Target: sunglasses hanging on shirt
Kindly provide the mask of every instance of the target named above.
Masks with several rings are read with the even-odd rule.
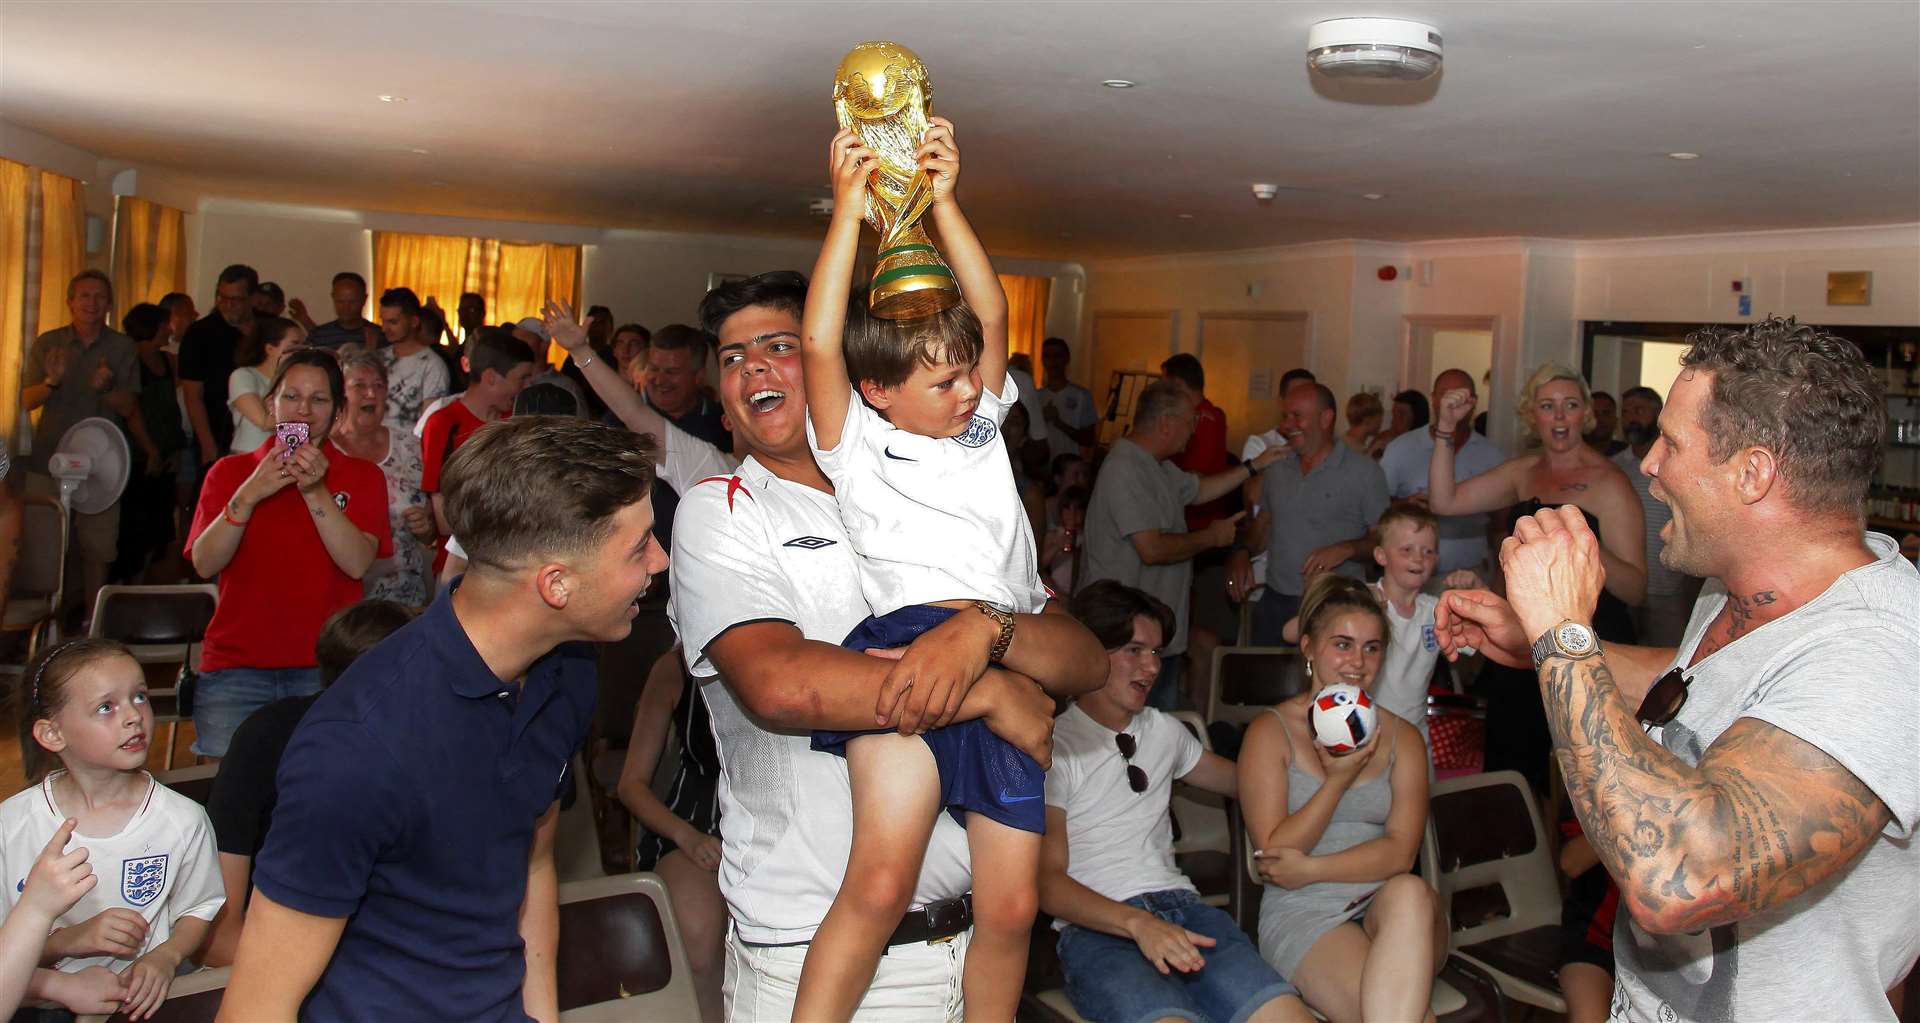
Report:
[[[1648,691],[1636,713],[1637,718],[1647,730],[1667,725],[1675,718],[1686,702],[1691,681],[1679,667],[1675,667],[1660,677]]]
[[[1135,737],[1127,733],[1116,733],[1115,738],[1116,746],[1126,764],[1126,770],[1129,787],[1136,794],[1145,792],[1149,786],[1148,778],[1142,768],[1130,762],[1138,750]]]

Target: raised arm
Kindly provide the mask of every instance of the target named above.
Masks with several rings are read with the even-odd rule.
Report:
[[[638,391],[610,365],[592,350],[585,327],[576,320],[574,311],[568,303],[549,300],[542,312],[542,319],[552,340],[573,356],[574,364],[609,410],[633,433],[653,435],[663,446],[666,442],[665,419],[648,405]]]
[[[802,362],[808,409],[818,447],[828,451],[838,446],[852,394],[844,356],[844,329],[868,180],[878,165],[878,157],[849,129],[840,130],[830,144],[830,178],[834,191],[835,209],[812,276],[803,314],[802,333]]]
[[[1434,412],[1434,447],[1429,466],[1428,506],[1435,515],[1462,515],[1482,513],[1509,506],[1520,500],[1515,482],[1522,459],[1515,459],[1463,481],[1455,482],[1455,455],[1453,438],[1460,423],[1472,415],[1476,396],[1462,388],[1447,392]]]
[[[956,191],[960,160],[952,122],[935,116],[916,155],[918,167],[931,175],[933,195],[930,214],[964,299],[981,323],[983,343],[978,369],[983,387],[996,395],[1003,389],[1009,352],[1007,300],[988,255],[960,209]]]

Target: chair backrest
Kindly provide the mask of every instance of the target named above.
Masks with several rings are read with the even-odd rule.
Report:
[[[1213,656],[1213,673],[1205,719],[1245,724],[1265,709],[1305,690],[1304,660],[1297,647],[1222,646],[1215,649]]]
[[[207,805],[219,767],[219,763],[214,763],[157,772],[154,776],[157,782],[189,798],[203,806]]]
[[[1453,948],[1559,922],[1562,901],[1552,855],[1540,814],[1525,778],[1515,771],[1501,771],[1442,780],[1435,784],[1430,795],[1429,826],[1423,843],[1422,860],[1431,867],[1442,910],[1449,914]]]
[[[176,661],[189,664],[191,649],[202,642],[218,601],[217,588],[212,584],[103,586],[96,597],[90,635],[119,641],[131,648],[141,661]]]
[[[654,873],[635,873],[563,884],[560,889],[560,929],[557,965],[559,1004],[564,1021],[624,1019],[698,1020],[699,1009],[676,920],[662,879]]]
[[[22,499],[21,548],[10,586],[12,595],[56,598],[53,605],[57,610],[60,603],[58,598],[64,589],[70,523],[67,512],[56,498],[30,496]]]
[[[214,969],[202,970],[175,978],[165,1000],[149,1020],[153,1023],[214,1023],[231,973],[230,966]],[[77,1023],[127,1023],[127,1017],[123,1012],[110,1015],[84,1015],[77,1017]]]

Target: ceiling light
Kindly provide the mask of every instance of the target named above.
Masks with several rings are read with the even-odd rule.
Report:
[[[378,100],[385,103],[404,103],[408,101],[406,97],[392,94],[381,94],[377,96]]]
[[[1183,213],[1185,212],[1177,214],[1179,219],[1188,220],[1194,219],[1194,214],[1190,213]]]
[[[1420,81],[1436,73],[1442,62],[1442,37],[1433,26],[1407,20],[1376,18],[1348,18],[1319,22],[1308,31],[1308,57],[1310,68],[1328,77],[1396,81]]]
[[[1102,81],[1101,85],[1108,88],[1117,89],[1128,89],[1136,87],[1139,84],[1135,81],[1115,78]]]
[[[1365,193],[1360,197],[1366,200],[1375,201],[1383,199],[1386,197],[1384,193]]]
[[[424,148],[415,147],[410,149],[410,152],[417,155],[429,155],[430,151]]]
[[[1700,154],[1691,152],[1671,152],[1666,154],[1671,159],[1682,161],[1690,161],[1700,159]]]

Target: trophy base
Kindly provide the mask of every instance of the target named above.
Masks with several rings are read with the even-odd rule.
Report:
[[[877,319],[904,320],[936,315],[960,303],[960,296],[951,277],[930,274],[922,276],[900,278],[874,286],[870,292],[869,310]]]

